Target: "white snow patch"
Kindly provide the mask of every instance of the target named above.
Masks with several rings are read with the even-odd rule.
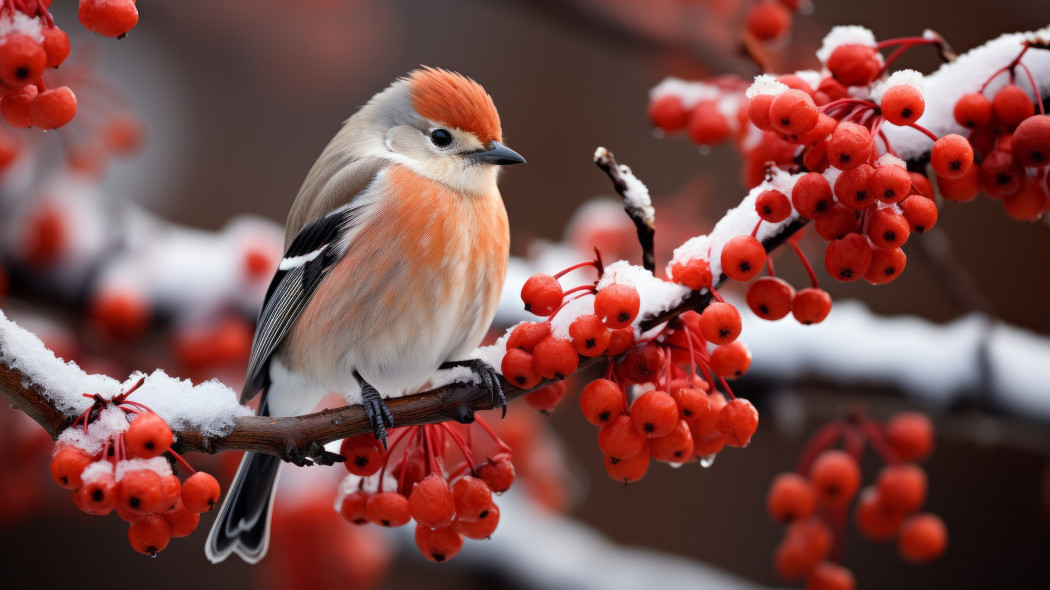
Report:
[[[210,380],[194,386],[191,381],[175,378],[158,369],[146,377],[143,385],[130,395],[129,400],[144,404],[159,415],[174,430],[199,429],[204,436],[223,436],[233,430],[234,418],[253,415],[252,410],[239,404],[237,394],[227,386],[216,380]],[[145,375],[136,372],[124,384],[125,390]]]
[[[108,460],[104,459],[90,464],[82,471],[81,478],[83,484],[89,484],[106,475],[114,475],[114,466]]]
[[[648,224],[654,224],[655,211],[652,205],[650,194],[648,189],[645,184],[634,175],[628,166],[620,164],[619,171],[626,185],[623,197],[629,207],[640,210],[645,220]],[[597,158],[604,148],[598,148],[595,157]]]
[[[124,476],[133,471],[146,470],[152,470],[162,477],[166,477],[172,475],[172,470],[167,460],[161,456],[148,459],[136,458],[117,462],[115,469],[115,480],[119,482]]]
[[[723,90],[717,86],[702,82],[691,82],[672,77],[668,77],[652,88],[649,93],[651,102],[668,95],[678,96],[686,110],[691,109],[697,104],[704,101],[715,101],[723,94]]]
[[[768,74],[762,74],[755,77],[754,81],[746,91],[745,96],[750,99],[760,95],[768,95],[775,96],[789,89],[788,86],[778,81],[776,76]]]
[[[9,33],[20,33],[29,36],[39,43],[43,43],[43,34],[42,36],[43,25],[41,21],[38,17],[31,17],[16,10],[13,14],[9,12],[5,17],[0,17],[0,45],[6,44]]]
[[[873,86],[871,93],[871,100],[881,106],[881,101],[883,96],[888,89],[900,85],[906,85],[915,88],[922,95],[924,95],[923,75],[915,70],[907,69],[895,71],[888,79],[881,81],[876,81]]]
[[[605,273],[597,286],[599,291],[612,283],[635,287],[639,295],[640,303],[639,313],[633,323],[637,336],[639,331],[638,325],[647,316],[657,314],[673,307],[684,299],[691,291],[687,287],[656,278],[651,272],[639,266],[634,266],[625,261],[618,261],[605,267]],[[593,300],[588,302],[591,310],[585,313],[593,313]]]
[[[129,425],[126,415],[120,408],[109,407],[102,410],[98,415],[98,419],[91,423],[85,431],[82,423],[74,427],[68,428],[60,434],[57,442],[61,445],[73,445],[91,455],[96,455],[103,451],[105,445],[127,430]]]

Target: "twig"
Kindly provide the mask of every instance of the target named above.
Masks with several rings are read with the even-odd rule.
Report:
[[[631,188],[625,176],[633,176],[628,167],[617,164],[613,154],[603,147],[599,147],[595,153],[594,160],[596,165],[608,175],[615,189],[624,201],[624,209],[636,227],[638,237],[643,253],[643,267],[651,272],[655,272],[654,240],[655,232],[655,216],[650,203],[641,204],[629,193]]]

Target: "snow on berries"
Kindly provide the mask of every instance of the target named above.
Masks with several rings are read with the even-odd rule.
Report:
[[[193,533],[199,522],[199,514],[215,507],[221,492],[217,479],[207,473],[193,470],[172,448],[173,433],[166,421],[140,402],[129,399],[145,382],[144,376],[122,393],[108,400],[98,394],[83,394],[93,402],[59,438],[51,464],[52,477],[59,486],[72,491],[74,503],[86,513],[103,516],[115,511],[119,517],[129,523],[128,541],[134,550],[145,555],[154,556],[165,548],[173,537],[183,537]],[[191,474],[181,482],[171,468],[175,461]]]
[[[853,521],[861,535],[870,541],[884,543],[896,539],[901,557],[913,563],[924,563],[937,559],[947,548],[947,528],[938,516],[921,511],[926,498],[927,482],[925,471],[913,461],[923,458],[932,450],[933,430],[928,418],[919,413],[908,412],[895,415],[884,425],[858,412],[826,425],[813,436],[803,452],[795,472],[779,474],[772,482],[767,497],[767,509],[773,520],[789,526],[773,558],[779,576],[788,581],[806,579],[809,587],[817,587],[821,579],[829,575],[829,564],[839,569],[835,576],[852,576],[846,568],[827,561],[841,555],[845,538],[842,533],[828,534],[836,523],[845,523],[851,505],[855,505]],[[871,486],[862,488],[861,461],[865,448],[870,448],[883,464]]]

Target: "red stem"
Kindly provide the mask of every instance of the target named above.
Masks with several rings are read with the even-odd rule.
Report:
[[[596,267],[596,261],[585,261],[569,267],[555,274],[553,278],[559,279],[563,276],[575,270],[589,266]]]
[[[1045,112],[1041,95],[1041,93],[1028,67],[1022,63],[1018,63],[1018,65],[1025,73],[1031,85],[1036,96],[1037,102],[1039,107],[1040,115],[1045,115]]]
[[[473,470],[474,461],[473,458],[472,453],[465,443],[461,436],[452,429],[447,423],[443,422],[441,425],[447,433],[451,436],[463,455],[465,461],[471,466],[471,470]]]
[[[796,466],[795,472],[803,476],[808,476],[811,465],[816,456],[821,452],[832,447],[838,440],[843,433],[844,424],[841,420],[837,420],[824,426],[813,435],[807,444]]]
[[[800,248],[795,242],[791,242],[791,246],[804,266],[809,276],[813,288],[819,288],[819,284],[813,268]]]
[[[939,138],[934,134],[930,131],[918,124],[913,122],[908,125],[908,126],[921,132],[931,139],[936,142]]]
[[[171,456],[189,472],[188,475],[189,476],[195,475],[196,471],[186,460],[173,450],[168,449]]]
[[[502,451],[508,453],[512,452],[512,448],[502,440],[480,416],[476,416],[475,422],[485,430],[496,444],[499,446]]]

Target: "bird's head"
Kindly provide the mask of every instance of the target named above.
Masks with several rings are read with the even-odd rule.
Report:
[[[373,155],[381,155],[407,165],[419,173],[466,194],[489,194],[495,190],[497,171],[501,166],[526,162],[520,155],[503,145],[500,119],[492,100],[480,84],[471,79],[450,71],[424,67],[395,82],[390,88],[376,95],[359,114],[371,122]]]

